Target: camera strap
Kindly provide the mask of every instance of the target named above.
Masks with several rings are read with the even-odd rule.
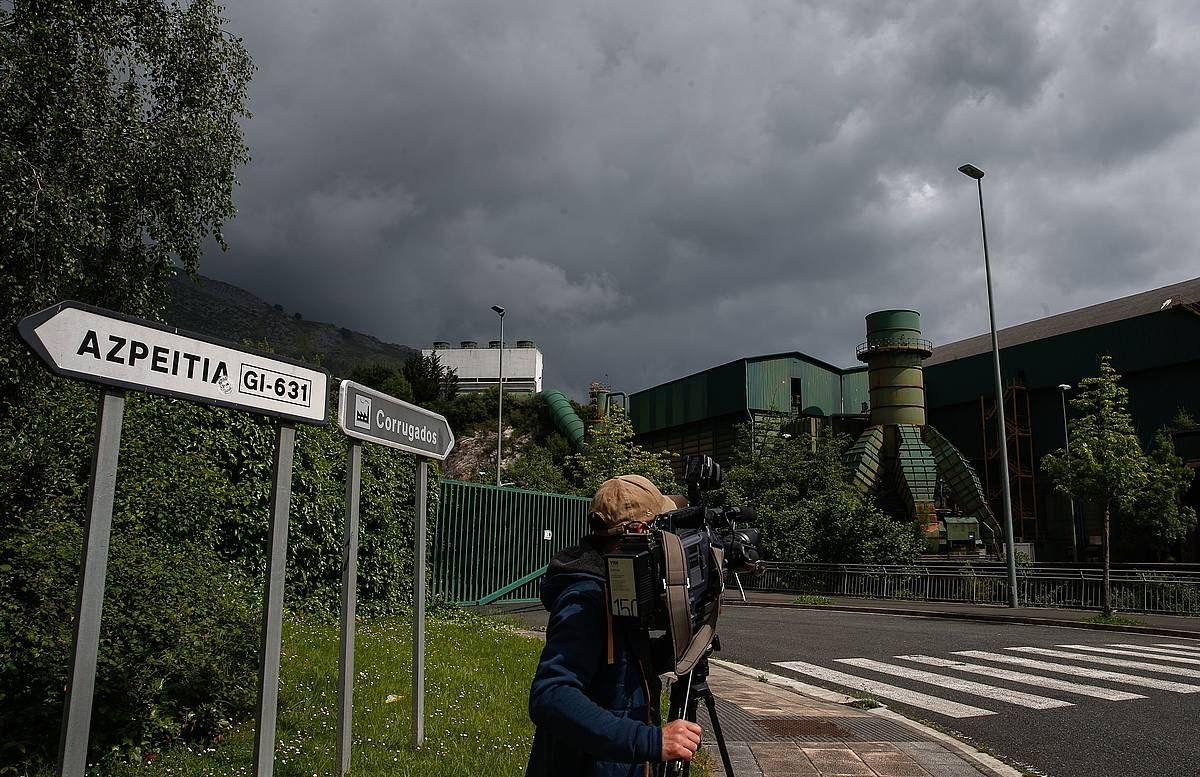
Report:
[[[707,621],[701,624],[693,635],[691,628],[691,616],[689,604],[686,556],[681,539],[673,533],[664,531],[660,534],[664,553],[668,620],[675,660],[675,674],[680,675],[687,674],[703,656],[714,635],[721,603],[711,608]],[[723,569],[723,550],[711,547],[716,569]]]

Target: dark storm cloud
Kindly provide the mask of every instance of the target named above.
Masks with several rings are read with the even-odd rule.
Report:
[[[578,393],[595,377],[630,391],[743,355],[796,349],[848,366],[868,312],[885,307],[916,307],[935,342],[978,334],[987,323],[974,184],[955,171],[966,160],[983,167],[999,322],[1011,324],[1196,275],[1194,219],[1200,101],[1195,99],[1197,13],[1189,3],[902,2],[758,3],[307,3],[261,0],[229,10],[258,67],[246,135],[254,160],[243,172],[229,254],[210,253],[202,270],[317,318],[420,347],[435,339],[494,338],[493,303],[508,307],[507,335],[537,340],[546,355],[547,382]]]

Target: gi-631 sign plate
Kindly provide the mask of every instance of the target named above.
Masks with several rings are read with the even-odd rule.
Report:
[[[116,387],[163,395],[320,425],[327,421],[328,372],[278,356],[245,349],[214,339],[72,301],[65,301],[22,319],[17,326],[22,337],[55,374]]]

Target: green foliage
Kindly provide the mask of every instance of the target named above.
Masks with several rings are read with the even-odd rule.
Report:
[[[1086,622],[1090,623],[1106,625],[1131,626],[1139,626],[1143,624],[1135,618],[1113,614],[1105,614],[1101,613],[1087,619]]]
[[[808,594],[803,594],[794,598],[792,603],[798,605],[828,606],[834,603],[831,598],[824,596]]]
[[[413,402],[414,398],[412,389],[402,371],[393,369],[384,365],[376,365],[356,368],[349,374],[349,379],[353,381],[377,390],[401,400]]]
[[[528,688],[543,642],[518,635],[494,620],[458,611],[430,614],[426,642],[426,742],[421,748],[411,748],[411,643],[409,619],[379,618],[362,622],[357,630],[353,759],[355,777],[518,775],[524,771],[534,730],[527,711]],[[328,619],[305,617],[285,621],[280,688],[280,710],[275,771],[276,775],[336,775],[335,743],[338,643],[337,626]],[[111,777],[225,777],[253,772],[253,723],[247,720],[233,729],[215,751],[177,746],[158,752],[152,764],[112,763],[105,771]]]
[[[1164,429],[1156,433],[1154,445],[1145,462],[1147,476],[1145,487],[1137,494],[1129,514],[1131,524],[1149,536],[1152,546],[1162,555],[1182,542],[1196,529],[1197,517],[1194,508],[1182,503],[1195,474],[1176,453],[1171,435]]]
[[[1111,509],[1131,510],[1147,480],[1147,467],[1128,408],[1128,390],[1119,384],[1120,376],[1113,367],[1109,355],[1099,360],[1100,375],[1081,380],[1076,396],[1070,402],[1077,415],[1069,423],[1071,448],[1069,454],[1063,449],[1043,457],[1042,467],[1058,490],[1077,499],[1092,502],[1107,511]]]
[[[1195,530],[1198,519],[1193,508],[1182,503],[1195,475],[1175,452],[1170,431],[1194,428],[1196,422],[1182,409],[1169,425],[1155,435],[1154,445],[1149,454],[1143,453],[1127,408],[1128,396],[1108,356],[1100,359],[1100,375],[1082,380],[1079,393],[1070,403],[1077,414],[1069,423],[1071,447],[1069,453],[1063,448],[1043,458],[1042,467],[1059,491],[1097,506],[1108,515],[1115,513],[1144,535],[1159,557],[1166,556]]]
[[[678,493],[680,489],[671,466],[671,454],[648,451],[635,443],[632,423],[619,407],[614,406],[607,416],[593,425],[579,453],[569,456],[567,462],[578,494],[591,496],[605,480],[624,474],[638,474],[644,476],[666,493]]]
[[[498,417],[498,391],[493,388],[482,392],[469,392],[459,393],[450,400],[439,403],[435,409],[446,418],[456,437],[460,439],[469,435],[481,425],[490,424],[493,431]],[[507,398],[511,401],[506,404],[512,405],[511,398]]]
[[[225,723],[245,715],[253,699],[276,424],[248,414],[162,398],[132,395],[127,398],[119,465],[92,740],[96,754],[114,747],[129,752],[181,736],[204,740],[222,732]],[[7,646],[0,662],[0,725],[8,750],[0,750],[0,769],[54,756],[68,658],[88,479],[95,428],[96,390],[74,381],[51,379],[28,395],[24,412],[0,418],[0,502],[6,511],[0,525],[0,644]],[[292,610],[329,611],[337,606],[340,583],[346,440],[334,427],[299,427],[295,453],[285,602]],[[415,460],[410,456],[378,446],[365,446],[360,501],[359,603],[362,613],[400,612],[409,608],[411,593]],[[437,488],[432,488],[430,514],[436,515]]]
[[[553,450],[533,443],[523,446],[520,457],[504,471],[504,480],[520,488],[547,493],[568,494],[574,490],[563,472],[562,458],[555,458]]]
[[[739,444],[723,490],[726,503],[752,507],[757,511],[756,525],[761,531],[769,558],[780,561],[846,563],[900,563],[910,561],[920,553],[922,544],[911,525],[893,520],[861,496],[846,479],[840,457],[849,440],[841,437],[820,437],[814,451],[811,437],[802,434],[789,439],[773,438],[755,448],[744,428],[739,435]]]
[[[165,302],[166,283],[177,263],[194,272],[204,243],[211,237],[223,246],[222,223],[233,215],[234,170],[248,158],[239,121],[246,116],[246,90],[253,66],[239,39],[224,32],[223,9],[213,0],[196,0],[185,4],[156,0],[122,0],[97,4],[68,1],[50,3],[7,3],[0,5],[0,211],[0,310],[28,313],[69,297],[138,315],[155,317]],[[0,399],[15,400],[17,388],[36,379],[11,328],[11,316],[0,330]]]
[[[427,355],[421,352],[416,352],[403,364],[402,375],[410,387],[414,403],[425,407],[429,407],[440,401],[452,400],[458,392],[458,381],[456,372],[451,368],[443,366],[437,353],[433,352]]]
[[[1167,431],[1171,432],[1194,431],[1200,428],[1200,423],[1195,418],[1187,409],[1180,407],[1173,418],[1165,427]]]

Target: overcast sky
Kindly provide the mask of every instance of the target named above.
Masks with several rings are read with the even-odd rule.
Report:
[[[868,312],[891,307],[916,308],[934,345],[986,332],[987,312],[976,184],[955,169],[966,161],[982,167],[998,324],[1010,325],[1200,275],[1200,2],[993,2],[688,0],[644,2],[258,0],[229,4],[230,29],[242,37],[257,66],[245,135],[253,161],[239,173],[238,216],[227,228],[230,252],[209,251],[200,270],[305,315],[420,348],[438,340],[496,339],[495,303],[507,307],[506,340],[534,339],[545,353],[546,384],[581,396],[593,378],[630,392],[743,356],[795,349],[849,367]]]

